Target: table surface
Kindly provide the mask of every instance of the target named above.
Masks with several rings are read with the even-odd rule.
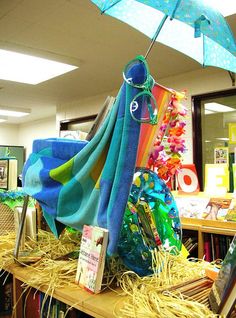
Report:
[[[122,290],[118,289],[114,291],[107,289],[98,294],[92,294],[82,289],[78,285],[74,284],[73,286],[62,288],[58,288],[53,292],[53,297],[64,303],[74,307],[75,308],[96,318],[116,318],[115,311],[121,306],[123,301],[125,300],[125,296],[121,296]],[[23,282],[27,282],[29,276],[36,273],[32,269],[28,267],[24,267],[17,264],[13,264],[6,269],[6,270],[14,275],[15,278]],[[47,286],[40,288],[43,293],[47,290]]]

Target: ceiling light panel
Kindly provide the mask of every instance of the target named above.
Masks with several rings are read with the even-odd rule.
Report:
[[[209,109],[205,109],[204,112],[205,115],[214,114],[216,112],[212,111],[208,110]]]
[[[24,54],[0,49],[0,79],[35,85],[55,77],[61,75],[78,68],[79,67],[75,66],[46,59]]]
[[[229,112],[236,111],[236,109],[225,105],[213,102],[214,103],[207,103],[204,105],[205,109],[205,110],[215,112]]]
[[[215,139],[223,141],[229,141],[229,138],[223,137],[217,137],[219,138],[215,138]]]
[[[7,117],[0,116],[0,123],[5,122],[7,119]]]
[[[30,114],[31,112],[31,110],[30,109],[18,108],[11,108],[1,107],[0,105],[0,116],[18,117],[22,117]]]

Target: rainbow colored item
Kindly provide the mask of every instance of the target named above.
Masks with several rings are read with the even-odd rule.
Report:
[[[118,253],[126,266],[142,276],[152,274],[152,263],[151,250],[162,245],[166,249],[171,251],[171,253],[178,254],[181,249],[182,243],[182,236],[181,225],[177,207],[174,199],[169,189],[161,178],[155,173],[147,169],[138,169],[134,176],[134,180],[132,186],[128,203],[125,212],[118,249]]]
[[[151,125],[148,123],[142,123],[141,126],[137,156],[136,163],[136,167],[146,167],[151,153],[157,137],[166,112],[167,112],[168,106],[171,100],[172,96],[175,92],[172,90],[164,87],[156,83],[155,83],[152,89],[152,93],[155,99],[158,109],[158,121],[156,125]],[[147,111],[147,107],[145,110]]]

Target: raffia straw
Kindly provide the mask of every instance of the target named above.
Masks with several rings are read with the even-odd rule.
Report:
[[[13,256],[13,252],[15,244],[15,233],[10,233],[0,236],[0,270],[7,270],[9,267],[14,261]]]
[[[177,296],[165,291],[170,286],[199,277],[203,277],[208,263],[202,261],[190,262],[180,255],[175,256],[163,251],[158,251],[154,250],[152,254],[154,275],[142,278],[130,271],[124,273],[125,269],[121,262],[113,258],[105,271],[105,278],[103,288],[107,287],[112,288],[112,283],[117,281],[116,285],[120,286],[125,294],[128,295],[127,299],[115,313],[117,317],[128,318],[167,317],[198,318],[206,317],[212,318],[217,316],[211,313],[207,307],[188,299],[185,301],[181,295]],[[57,240],[51,233],[40,231],[37,242],[31,241],[26,244],[28,249],[37,250],[43,253],[43,257],[40,261],[33,265],[27,265],[34,272],[23,286],[27,289],[29,285],[33,285],[37,289],[47,286],[46,297],[52,297],[56,288],[62,288],[74,283],[74,281],[77,265],[77,260],[61,261],[55,259],[78,248],[80,244],[78,237],[72,237],[68,234]],[[14,261],[12,250],[0,250],[0,265],[6,269],[6,265]],[[13,239],[12,247],[14,247],[15,239]],[[6,238],[6,242],[9,243],[9,238]],[[185,312],[187,307],[188,313]],[[3,238],[0,238],[1,243]]]
[[[78,250],[80,245],[81,235],[77,235],[66,232],[61,236],[59,240],[54,237],[52,233],[40,231],[38,235],[38,240],[27,240],[26,247],[27,251],[36,251],[42,253],[42,259],[34,264],[28,264],[22,263],[22,265],[29,268],[32,274],[27,281],[22,284],[23,291],[18,301],[19,301],[24,293],[28,291],[30,285],[38,290],[47,285],[45,296],[43,303],[44,304],[48,295],[52,298],[55,288],[62,288],[70,285],[74,282],[77,265],[77,260],[70,259],[65,261],[53,260],[69,253],[73,251]],[[9,234],[0,237],[0,269],[4,269],[5,271],[15,262],[13,254],[15,243],[15,235]],[[20,259],[16,261],[20,263]],[[49,316],[49,310],[48,312],[48,318]]]
[[[74,285],[74,283],[77,267],[77,260],[70,259],[65,261],[57,259],[64,255],[76,250],[78,251],[80,246],[81,236],[79,233],[72,233],[66,232],[58,239],[54,237],[52,233],[43,231],[39,231],[37,240],[27,239],[26,246],[27,251],[42,253],[42,259],[34,264],[21,263],[23,266],[28,267],[32,275],[28,275],[28,279],[22,285],[23,291],[17,302],[18,303],[24,294],[30,290],[33,285],[36,291],[47,288],[45,292],[45,295],[42,306],[46,303],[47,297],[52,297],[56,288],[62,288]],[[15,246],[15,234],[0,236],[0,269],[6,269],[15,262],[13,255],[13,251]],[[109,259],[109,265],[105,270],[102,288],[103,290],[114,285],[117,280],[125,270],[124,267],[119,259]],[[50,305],[47,316],[49,316]],[[17,262],[20,263],[20,257]],[[123,268],[122,272],[119,268]],[[16,306],[14,308],[15,311]]]
[[[145,318],[149,317],[162,318],[174,318],[178,317],[185,318],[210,318],[221,317],[211,312],[208,307],[190,299],[184,299],[183,295],[169,292],[169,291],[165,290],[172,286],[192,279],[203,277],[205,272],[205,268],[210,265],[206,262],[200,260],[196,262],[191,262],[181,255],[173,255],[165,251],[160,251],[154,250],[152,253],[152,263],[154,274],[150,276],[140,277],[133,272],[128,272],[124,273],[119,281],[119,285],[127,296],[117,304],[114,313],[117,318]]]

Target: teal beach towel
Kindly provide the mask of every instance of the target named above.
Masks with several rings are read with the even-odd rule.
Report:
[[[131,117],[130,110],[130,104],[133,99],[143,89],[131,86],[128,81],[124,81],[112,108],[98,132],[91,141],[77,141],[59,138],[40,140],[33,141],[33,151],[26,162],[23,171],[23,188],[24,192],[36,199],[42,207],[47,222],[54,234],[58,236],[66,225],[82,231],[83,224],[97,225],[109,229],[108,255],[112,255],[116,253],[123,217],[129,194],[134,172],[140,131],[140,124]],[[144,64],[139,63],[131,66],[127,75],[138,82],[143,83],[147,76],[147,70]]]

